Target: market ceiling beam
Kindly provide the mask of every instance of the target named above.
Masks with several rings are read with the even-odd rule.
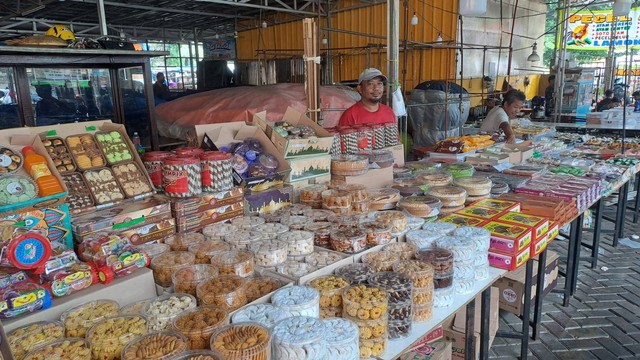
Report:
[[[104,1],[104,6],[127,8],[141,10],[148,10],[152,11],[161,12],[193,15],[204,16],[219,17],[224,18],[235,19],[236,15],[220,13],[205,12],[201,11],[193,10],[178,9],[159,7],[153,6],[122,3],[111,1]],[[95,4],[98,0],[71,0],[72,2],[87,3]],[[237,17],[241,19],[252,19],[252,17],[238,15]]]
[[[318,12],[305,11],[298,9],[282,7],[278,7],[269,5],[267,0],[261,0],[260,2],[265,4],[254,4],[246,2],[243,0],[239,1],[227,0],[195,0],[200,2],[220,4],[225,5],[237,7],[244,7],[267,10],[279,12],[283,12],[303,15],[312,16],[318,16]],[[323,16],[327,14],[321,14]]]

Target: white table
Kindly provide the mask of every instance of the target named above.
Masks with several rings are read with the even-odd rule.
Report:
[[[490,287],[494,282],[506,274],[507,270],[489,267],[489,275],[485,280],[477,281],[472,292],[466,295],[454,295],[454,302],[450,307],[434,308],[432,317],[429,321],[420,323],[413,323],[411,331],[407,337],[388,341],[386,350],[381,359],[394,359],[398,357],[412,346],[416,341],[420,340],[423,336],[429,332],[460,310],[486,289]]]

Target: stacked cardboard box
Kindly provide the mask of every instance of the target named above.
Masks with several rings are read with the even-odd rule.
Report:
[[[167,198],[171,203],[172,214],[176,221],[176,227],[178,232],[189,232],[198,231],[210,224],[220,222],[240,216],[244,215],[244,189],[241,187],[233,187],[235,188],[214,193],[206,193],[192,198],[171,199]]]

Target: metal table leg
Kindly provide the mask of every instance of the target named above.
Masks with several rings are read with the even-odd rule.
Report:
[[[475,310],[475,297],[467,304],[466,309],[466,315],[465,338],[465,352],[464,356],[465,360],[474,360],[475,358],[474,326]]]
[[[615,228],[613,236],[613,246],[617,248],[619,238],[623,236],[624,230],[624,219],[626,207],[626,202],[628,190],[629,183],[627,182],[620,188],[618,197],[619,199],[617,206],[616,215],[616,219]]]
[[[482,292],[481,299],[481,324],[480,339],[481,343],[480,350],[480,360],[487,360],[489,356],[489,325],[491,297],[491,286]]]
[[[583,222],[584,218],[584,213],[582,213],[576,218],[575,247],[573,248],[574,254],[574,265],[572,270],[571,285],[571,289],[570,294],[574,296],[577,286],[577,282],[579,271],[580,255],[582,239]]]
[[[573,250],[576,245],[577,234],[578,228],[577,223],[578,217],[571,222],[571,226],[568,246],[567,257],[567,261],[565,271],[565,285],[563,291],[563,306],[568,306],[571,295],[571,291],[573,282],[572,277],[575,275],[573,271],[574,267],[575,259],[575,250]]]
[[[601,227],[603,208],[602,198],[595,203],[593,208],[595,217],[593,229],[593,244],[591,250],[591,268],[595,269],[597,266],[599,254]]]
[[[545,281],[546,271],[545,272],[546,266],[547,250],[546,248],[538,255],[538,266],[537,277],[536,292],[534,304],[534,310],[532,328],[532,339],[535,340],[538,338],[540,329],[539,328],[541,320],[541,316],[543,300],[543,294]]]
[[[530,321],[531,291],[532,283],[533,263],[533,259],[529,259],[526,264],[525,273],[525,278],[524,301],[522,315],[522,335],[520,359],[525,360],[528,358],[529,334]]]
[[[640,208],[640,172],[638,172],[635,177],[635,197],[634,208],[633,219],[633,223],[638,223],[639,214]]]

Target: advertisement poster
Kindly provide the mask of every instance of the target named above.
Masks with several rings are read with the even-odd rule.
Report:
[[[203,42],[204,52],[204,58],[214,60],[234,60],[236,57],[236,40],[233,38],[222,38],[218,39],[209,39]]]
[[[640,49],[640,30],[639,28],[640,8],[632,8],[628,16],[621,16],[617,17],[613,16],[611,9],[607,10],[585,10],[574,13],[569,17],[568,25],[568,29],[563,39],[567,45],[567,49],[584,50],[607,50],[611,42],[611,30],[615,23],[615,30],[614,45],[622,47],[628,44],[630,48]],[[627,41],[627,30],[629,34]]]

